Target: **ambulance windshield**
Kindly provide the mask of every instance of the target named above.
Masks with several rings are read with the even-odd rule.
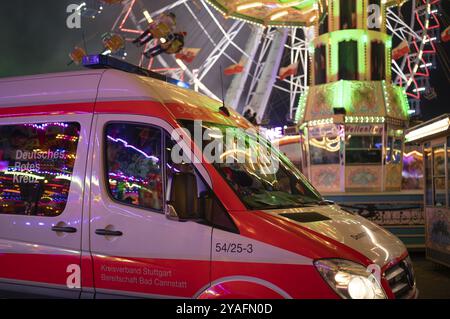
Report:
[[[273,145],[262,137],[254,130],[245,130],[235,127],[196,121],[181,121],[183,127],[187,129],[197,145],[203,152],[203,159],[214,166],[249,209],[268,209],[301,207],[323,203],[323,198],[292,163]]]

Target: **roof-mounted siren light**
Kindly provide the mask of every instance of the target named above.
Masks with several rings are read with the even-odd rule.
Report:
[[[83,57],[82,64],[85,67],[92,69],[114,69],[138,75],[152,78],[176,85],[176,86],[188,89],[191,88],[189,84],[183,81],[166,76],[162,74],[151,71],[121,60],[111,57],[111,56],[99,54],[100,55],[88,55]]]

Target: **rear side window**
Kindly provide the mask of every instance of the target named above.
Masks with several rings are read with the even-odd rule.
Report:
[[[80,125],[76,123],[68,123],[58,122],[52,123],[9,125],[0,126],[0,214],[10,214],[40,216],[58,216],[63,212],[67,203],[76,156],[78,142],[80,134]]]
[[[106,151],[105,157],[106,163],[107,182],[111,196],[116,200],[126,204],[161,211],[163,203],[162,176],[161,160],[162,142],[161,130],[150,126],[138,124],[126,123],[112,123],[107,125],[105,137]]]

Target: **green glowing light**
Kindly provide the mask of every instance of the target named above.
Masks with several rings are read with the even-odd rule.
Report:
[[[390,36],[388,36],[388,39],[386,41],[386,48],[391,49],[392,47],[392,37]]]
[[[354,106],[353,108],[352,101],[351,83],[347,81],[340,80],[338,83],[338,87],[334,92],[332,99],[333,103],[333,107],[338,108],[344,108],[345,109],[347,113],[353,112]]]
[[[348,123],[352,124],[357,123],[383,123],[385,122],[385,118],[381,116],[346,116],[345,118],[345,122]]]
[[[301,10],[314,4],[320,1],[321,0],[304,0],[304,1],[297,5],[292,8],[294,8],[300,10]],[[298,2],[298,0],[278,0],[278,2],[285,4],[296,2]]]
[[[366,66],[368,65],[370,57],[366,55],[367,48],[372,41],[379,42],[384,42],[387,48],[389,40],[391,42],[391,37],[384,33],[369,30],[357,29],[350,30],[341,30],[327,33],[316,38],[313,42],[313,46],[317,47],[323,44],[327,45],[327,50],[330,52],[326,55],[330,57],[328,73],[327,74],[329,81],[335,81],[338,79],[339,65],[339,43],[346,41],[356,41],[358,44],[357,48],[358,52],[358,73],[363,77],[360,79],[370,79],[370,74],[366,74],[368,70]],[[391,62],[388,55],[386,58],[386,65],[388,70],[390,70]]]
[[[298,123],[303,122],[304,117],[305,113],[307,100],[309,88],[306,88],[305,92],[300,96],[299,102],[295,117],[295,123]]]
[[[364,34],[362,37],[362,39],[363,43],[367,43],[368,42],[368,38],[367,34]]]

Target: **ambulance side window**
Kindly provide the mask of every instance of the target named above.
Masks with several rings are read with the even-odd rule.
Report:
[[[167,190],[169,187],[169,182],[174,175],[178,173],[184,173],[193,174],[196,180],[197,194],[190,194],[194,197],[187,199],[192,201],[195,211],[189,212],[187,215],[179,216],[183,218],[192,219],[200,219],[217,228],[235,233],[239,233],[238,229],[223,206],[215,195],[213,191],[207,183],[203,179],[193,164],[182,161],[173,157],[178,157],[180,148],[174,149],[176,144],[167,133],[165,139],[166,176]],[[176,203],[171,203],[177,211],[177,214],[181,212],[177,207]],[[187,192],[183,192],[180,196],[186,199]],[[174,195],[177,197],[178,193]]]
[[[161,163],[161,130],[147,125],[132,123],[111,123],[106,126],[105,137],[106,150],[105,157],[108,188],[113,199],[126,204],[154,210],[161,211],[163,204],[162,178]]]
[[[0,214],[10,214],[53,217],[59,215],[64,211],[68,199],[80,133],[80,125],[76,123],[55,122],[51,123],[7,125],[0,126]]]

